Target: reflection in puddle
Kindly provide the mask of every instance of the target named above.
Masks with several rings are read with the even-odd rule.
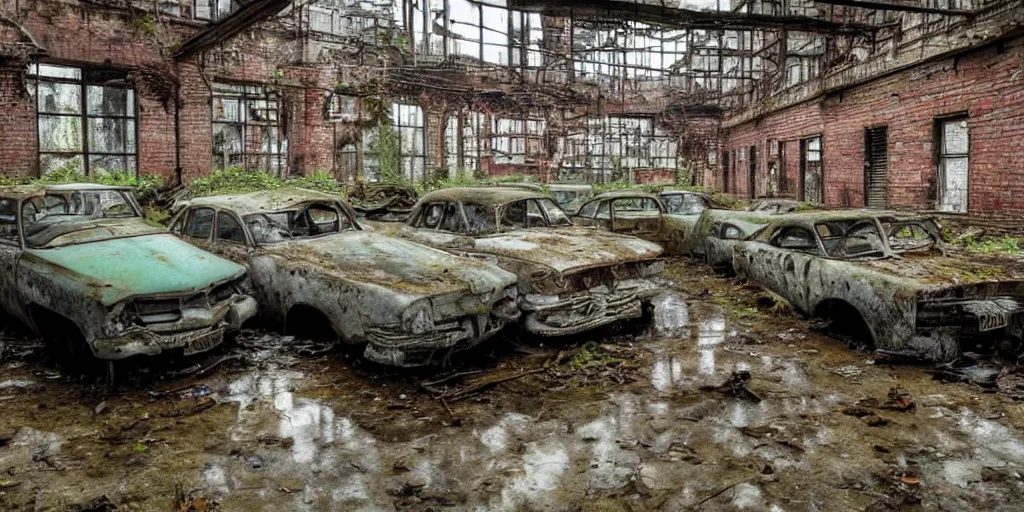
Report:
[[[716,354],[717,346],[724,342],[726,334],[726,324],[723,312],[719,308],[714,315],[698,324],[697,335],[697,343],[699,354],[698,373],[702,375],[713,375],[716,371]]]
[[[654,330],[661,334],[672,333],[683,330],[689,326],[689,307],[683,298],[679,295],[675,293],[666,292],[655,297],[651,302],[654,308],[652,322]]]

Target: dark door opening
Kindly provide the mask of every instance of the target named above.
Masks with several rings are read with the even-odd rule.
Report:
[[[800,140],[800,185],[798,199],[802,201],[819,204],[824,204],[824,191],[821,136]]]
[[[724,193],[728,193],[730,189],[729,186],[730,173],[730,169],[732,157],[734,158],[734,152],[726,152],[723,156],[723,178],[722,185]]]
[[[749,198],[751,199],[755,198],[756,190],[756,178],[757,164],[756,145],[751,145],[749,149],[748,159],[749,163],[748,192]]]
[[[887,138],[887,126],[865,129],[865,173],[864,177],[865,195],[865,206],[869,208],[888,208],[888,185],[887,181],[888,163]]]

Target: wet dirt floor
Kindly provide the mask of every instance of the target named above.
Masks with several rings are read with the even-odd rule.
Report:
[[[872,356],[812,330],[808,323],[783,311],[757,308],[759,292],[685,261],[671,261],[665,290],[646,324],[640,322],[551,345],[513,335],[453,360],[454,369],[411,372],[383,369],[347,355],[269,333],[247,331],[232,345],[194,361],[131,369],[119,391],[109,395],[103,386],[60,374],[30,342],[8,336],[0,366],[0,510],[282,511],[287,510],[787,510],[1024,510],[1024,414],[1016,401],[973,384],[936,381],[928,367],[876,365]]]

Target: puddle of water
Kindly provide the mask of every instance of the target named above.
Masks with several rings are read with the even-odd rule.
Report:
[[[668,292],[656,296],[651,302],[654,308],[652,319],[652,326],[655,332],[662,335],[670,333],[675,334],[681,334],[688,330],[690,322],[689,313],[689,306],[679,294]]]
[[[8,380],[0,382],[0,390],[13,389],[24,389],[35,385],[37,382],[30,380]]]

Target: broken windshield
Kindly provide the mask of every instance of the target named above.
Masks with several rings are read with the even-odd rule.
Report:
[[[697,215],[703,212],[706,208],[706,206],[700,197],[694,194],[674,194],[670,195],[663,195],[662,199],[667,209],[668,213],[679,215]]]
[[[882,223],[889,233],[888,240],[889,244],[894,253],[900,254],[908,252],[925,252],[936,248],[938,242],[935,234],[938,230],[931,221],[913,221],[911,222],[902,222]]]
[[[874,220],[853,219],[818,223],[815,228],[829,257],[840,259],[852,259],[885,256],[885,247],[884,240]]]
[[[291,239],[313,237],[357,229],[355,223],[345,214],[330,206],[326,205],[315,204],[301,210],[290,210],[249,214],[244,217],[244,221],[257,245],[280,242]]]
[[[82,239],[94,240],[118,237],[107,225],[104,231],[102,221],[106,219],[117,219],[138,218],[139,215],[126,192],[119,190],[106,190],[100,189],[49,193],[43,196],[31,197],[23,202],[22,213],[26,244],[32,248],[40,248],[49,244],[59,237],[75,232],[94,231],[97,236],[87,236]]]
[[[469,234],[478,235],[493,233],[499,230],[509,230],[533,228],[564,227],[573,225],[562,209],[552,199],[542,198],[535,198],[513,201],[499,208],[501,215],[500,224],[496,224],[497,217],[495,209],[489,206],[469,203],[464,205],[464,210],[469,226]]]

